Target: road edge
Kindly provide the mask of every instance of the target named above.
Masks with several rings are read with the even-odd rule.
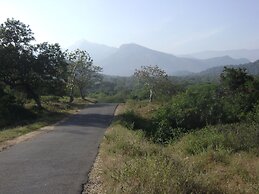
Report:
[[[102,171],[102,160],[100,156],[100,147],[102,143],[103,139],[98,147],[98,151],[96,157],[92,166],[87,176],[87,181],[86,183],[82,185],[82,194],[98,194],[105,193],[105,192],[102,187],[102,181],[99,176]],[[112,129],[111,126],[111,125],[115,118],[118,114],[123,105],[123,103],[118,103],[114,111],[114,116],[105,132],[104,136],[108,131]]]
[[[55,127],[56,126],[64,122],[72,116],[79,113],[82,109],[80,109],[75,111],[69,114],[72,114],[60,120],[53,124],[49,125],[39,128],[34,131],[28,133],[17,137],[13,139],[5,141],[1,143],[0,144],[0,152],[4,151],[10,148],[11,147],[23,142],[24,142],[36,137],[36,136],[40,135],[53,131]],[[87,106],[83,107],[86,108]]]

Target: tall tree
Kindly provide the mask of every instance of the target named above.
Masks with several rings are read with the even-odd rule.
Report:
[[[84,92],[87,88],[91,87],[94,83],[95,82],[101,79],[101,77],[99,73],[102,71],[102,68],[98,66],[93,65],[93,61],[89,54],[85,51],[77,49],[78,50],[68,53],[69,69],[69,78],[68,87],[70,91],[70,101],[71,103],[74,99],[74,91],[75,87],[78,87],[82,99],[85,99],[84,94],[85,96]]]
[[[47,94],[58,95],[64,95],[66,91],[66,86],[68,79],[68,64],[66,61],[65,54],[61,49],[60,45],[56,43],[57,44],[49,44],[45,42],[37,45],[37,53],[36,60],[37,58],[37,63],[35,71],[37,71],[40,76],[39,79],[41,81],[42,91],[43,92]]]
[[[149,102],[152,102],[154,94],[154,93],[158,93],[159,91],[163,91],[168,85],[169,83],[168,76],[165,71],[161,69],[157,66],[143,66],[139,69],[136,69],[134,75],[139,81],[142,84],[149,89]]]
[[[8,19],[0,27],[0,81],[11,87],[12,89],[19,90],[27,94],[27,97],[34,99],[39,108],[41,108],[40,93],[43,87],[50,87],[50,84],[62,79],[66,68],[64,55],[58,44],[50,45],[46,43],[38,45],[33,45],[32,42],[35,39],[29,26],[24,24],[18,20]]]

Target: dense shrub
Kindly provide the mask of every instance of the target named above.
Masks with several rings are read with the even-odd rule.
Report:
[[[223,105],[220,98],[219,93],[219,89],[217,85],[211,84],[203,84],[205,85],[194,86],[190,88],[185,92],[174,97],[169,105],[167,105],[158,110],[154,117],[155,121],[156,119],[159,126],[161,122],[173,128],[183,128],[189,130],[203,127],[207,125],[216,124],[216,123],[225,122],[225,119],[223,111]]]
[[[120,115],[119,116],[117,119],[120,123],[121,124],[127,128],[133,130],[141,129],[145,132],[149,134],[152,130],[152,124],[150,122],[134,112],[135,111],[129,110],[124,113]]]
[[[158,122],[165,123],[173,128],[184,128],[188,130],[197,128],[201,128],[207,125],[213,125],[223,123],[229,123],[238,122],[244,120],[249,112],[254,111],[256,112],[255,108],[258,95],[256,95],[256,91],[252,93],[242,93],[244,92],[230,94],[226,95],[220,85],[210,84],[204,84],[202,85],[192,86],[185,92],[173,97],[172,102],[158,110],[154,117]]]
[[[252,114],[250,117],[250,119],[251,117],[253,121],[258,122],[259,122],[259,101],[254,107]]]
[[[173,96],[171,100],[156,110],[152,117],[148,121],[144,121],[139,115],[137,115],[132,111],[124,114],[125,126],[131,129],[141,129],[156,142],[161,143],[167,143],[182,136],[184,133],[191,132],[209,125],[228,124],[232,123],[252,121],[254,122],[259,120],[259,107],[258,103],[259,91],[259,82],[250,75],[248,75],[244,69],[231,69],[225,68],[221,76],[221,80],[220,84],[213,84],[209,83],[190,86],[187,90],[177,95]]]
[[[35,114],[16,103],[15,98],[15,97],[11,95],[6,93],[1,87],[0,89],[0,128],[16,123],[22,122],[28,120],[33,119],[36,117]]]
[[[220,151],[224,150],[228,152],[232,152],[233,153],[241,151],[254,151],[258,156],[259,140],[259,128],[258,124],[248,124],[242,123],[244,124],[233,124],[213,126],[209,126],[197,131],[191,133],[186,136],[182,139],[181,145],[181,149],[185,152],[189,154],[194,155],[211,150],[216,151]]]

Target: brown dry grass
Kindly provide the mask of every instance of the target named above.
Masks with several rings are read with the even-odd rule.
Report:
[[[191,147],[190,141],[194,143],[203,143],[203,139],[210,138],[220,141],[225,137],[223,135],[210,133],[210,128],[200,132],[205,136],[197,139],[199,133],[194,133],[188,134],[179,140],[172,143],[166,146],[159,145],[147,140],[142,130],[134,131],[126,128],[115,122],[107,132],[100,147],[99,158],[101,165],[98,174],[101,189],[98,193],[188,193],[249,193],[254,194],[259,193],[259,163],[258,150],[233,152],[232,150],[223,147],[215,149],[210,148],[195,152],[197,154],[192,154],[187,151]],[[121,113],[128,109],[135,109],[141,115],[147,116],[152,111],[157,108],[157,105],[142,104],[142,105],[131,102],[130,103],[119,107]],[[238,125],[235,127],[248,127],[246,126]]]

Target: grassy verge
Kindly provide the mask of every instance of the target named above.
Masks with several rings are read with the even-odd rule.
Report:
[[[5,127],[0,129],[0,143],[7,141],[36,130],[42,127],[53,124],[58,121],[69,115],[74,113],[79,109],[84,107],[88,102],[85,101],[80,99],[74,99],[76,100],[72,103],[66,103],[68,102],[68,98],[64,97],[63,98],[48,96],[46,96],[42,98],[42,104],[44,108],[43,110],[37,110],[33,102],[27,102],[25,105],[26,109],[32,112],[35,117],[35,118],[27,120],[25,120],[22,122],[17,123],[14,121],[12,126]]]
[[[101,167],[99,174],[102,184],[102,193],[207,193],[259,193],[259,124],[253,123],[233,124],[229,125],[211,126],[184,135],[179,139],[172,142],[166,145],[157,144],[149,140],[144,130],[138,129],[132,130],[131,125],[135,125],[135,123],[130,123],[126,126],[122,116],[118,116],[116,121],[112,124],[111,128],[107,132],[100,148],[99,156],[101,160]],[[157,105],[142,104],[135,104],[129,103],[123,108],[122,113],[129,109],[134,109],[142,118],[148,118],[152,111],[156,109]]]

